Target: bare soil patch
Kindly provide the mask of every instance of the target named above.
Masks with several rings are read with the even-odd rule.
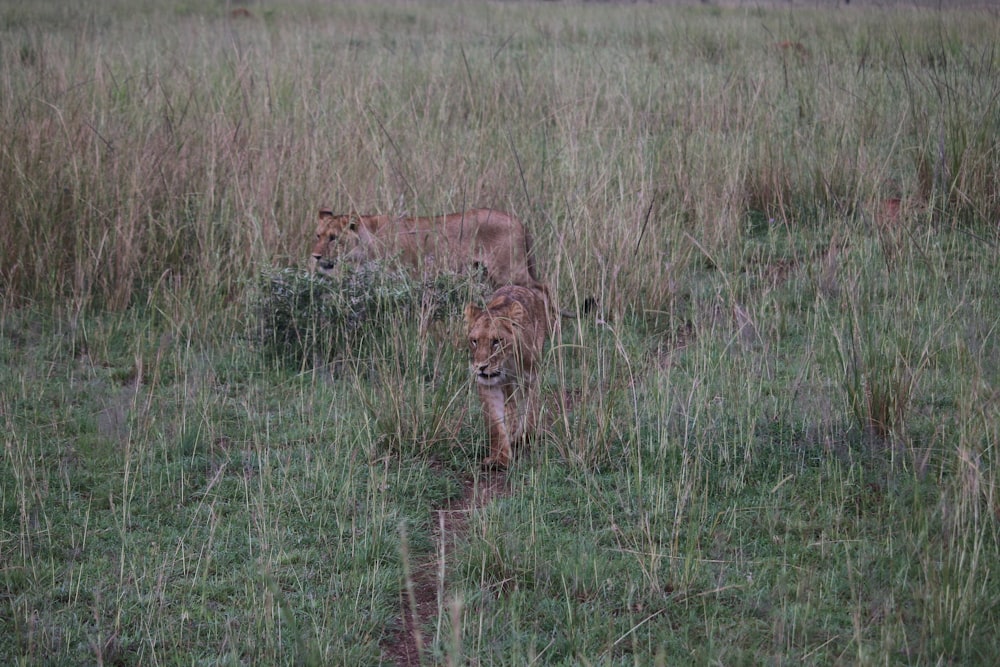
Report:
[[[494,499],[510,495],[506,472],[502,471],[485,471],[468,476],[463,482],[461,495],[444,506],[432,510],[434,530],[434,552],[413,558],[410,575],[400,595],[400,620],[395,629],[383,643],[383,661],[403,667],[412,667],[421,665],[421,655],[426,645],[422,631],[444,608],[447,593],[442,574],[447,571],[448,561],[455,547],[467,530],[469,515],[475,510],[485,506]]]

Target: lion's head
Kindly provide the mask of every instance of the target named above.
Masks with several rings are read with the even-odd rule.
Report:
[[[520,322],[525,316],[524,308],[520,303],[513,301],[501,312],[489,309],[483,309],[471,303],[467,306],[465,315],[469,330],[470,366],[476,381],[482,385],[497,385],[509,380],[518,373],[520,365],[519,357],[520,353],[519,332]]]
[[[315,236],[315,242],[311,254],[311,263],[315,271],[324,274],[329,274],[339,259],[351,256],[357,252],[361,239],[361,218],[355,214],[335,215],[330,209],[321,209],[319,213]]]

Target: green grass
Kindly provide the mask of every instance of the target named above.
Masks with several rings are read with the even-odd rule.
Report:
[[[426,664],[991,664],[1000,651],[1000,456],[999,152],[1000,112],[995,12],[857,8],[832,10],[599,3],[249,3],[250,17],[232,17],[229,4],[104,2],[84,4],[0,2],[0,122],[3,127],[0,224],[0,663],[9,664],[378,664],[399,658],[412,585]],[[541,269],[566,309],[595,296],[601,314],[566,322],[546,353],[541,431],[504,479],[476,473],[488,447],[477,400],[468,380],[461,306],[484,291],[463,275],[419,282],[373,266],[331,281],[303,275],[315,213],[320,207],[432,214],[474,206],[504,207],[524,220],[534,235]],[[774,45],[801,42],[807,53]]]

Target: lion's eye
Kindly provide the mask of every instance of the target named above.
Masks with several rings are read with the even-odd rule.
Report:
[[[499,349],[500,345],[500,340],[498,339],[493,339],[492,342],[492,348],[495,350]]]
[[[471,338],[469,342],[471,348],[474,349],[477,347],[477,341],[475,340],[471,340]]]

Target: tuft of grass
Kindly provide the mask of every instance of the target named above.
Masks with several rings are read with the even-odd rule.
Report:
[[[929,351],[925,348],[916,352],[911,330],[901,332],[896,329],[897,321],[877,312],[861,315],[855,310],[851,310],[847,331],[843,332],[835,331],[836,347],[843,373],[843,385],[852,415],[860,429],[884,441],[904,429],[911,400],[916,392],[920,374],[929,362]]]
[[[955,312],[963,308],[961,303],[950,305],[936,291],[940,286],[922,276],[922,271],[931,271],[916,239],[909,237],[905,239],[907,251],[890,265],[884,240],[860,244],[859,250],[840,257],[844,264],[838,267],[848,287],[834,310],[824,299],[824,314],[835,345],[839,373],[851,414],[860,430],[884,441],[905,435],[909,413],[915,397],[920,394],[920,383],[925,372],[935,361],[942,335],[950,325]],[[902,267],[899,262],[910,262],[910,267]]]

